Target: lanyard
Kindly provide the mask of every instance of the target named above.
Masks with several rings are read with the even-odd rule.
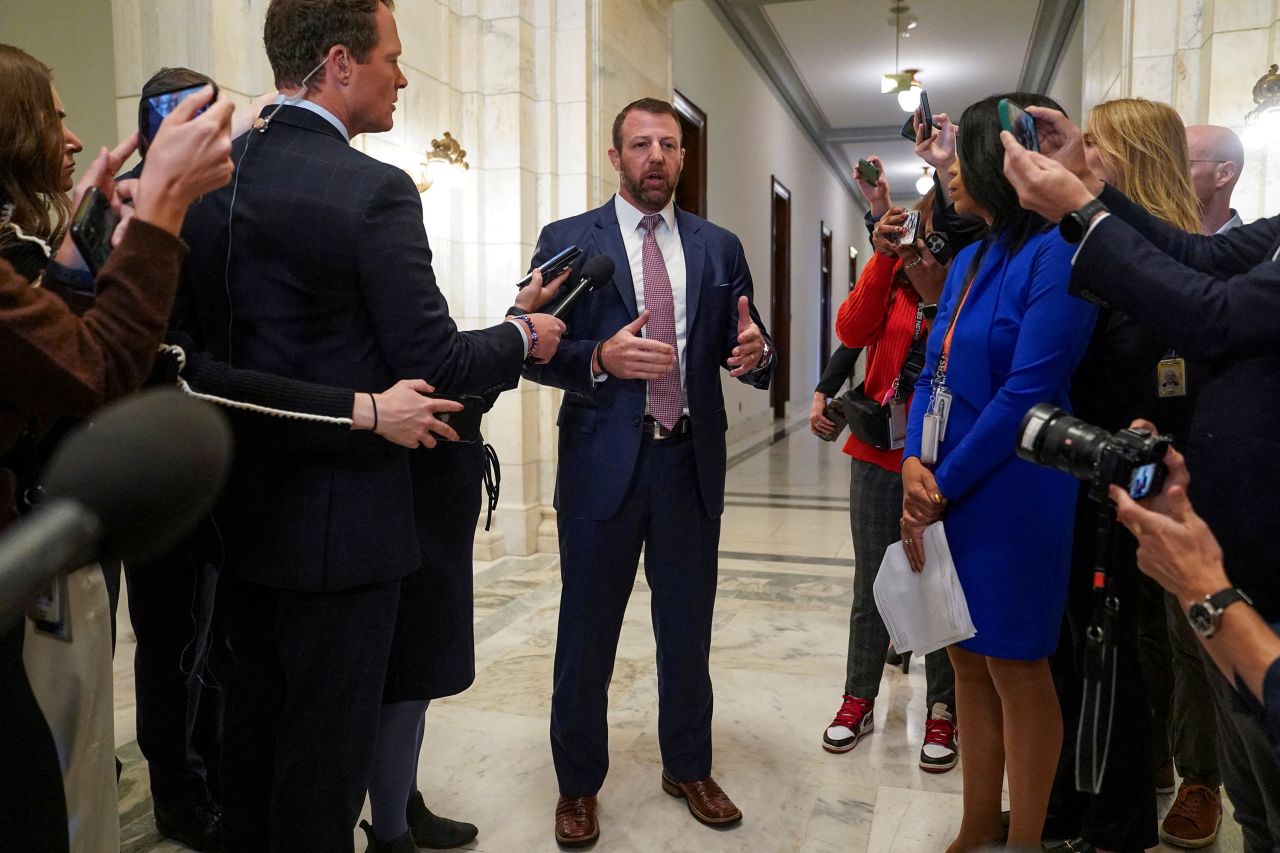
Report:
[[[947,370],[952,339],[960,312],[963,308],[988,246],[988,240],[984,240],[975,253],[966,272],[965,282],[955,310],[949,320],[948,327],[944,337],[942,348],[933,383],[935,387],[945,385],[945,379]]]

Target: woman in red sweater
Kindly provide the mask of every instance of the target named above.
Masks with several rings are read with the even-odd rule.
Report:
[[[875,185],[866,183],[856,171],[854,176],[871,206],[871,217],[877,220],[871,237],[875,252],[839,311],[836,332],[844,346],[867,348],[863,394],[879,403],[901,407],[903,429],[915,376],[902,384],[898,382],[912,345],[922,352],[932,313],[924,308],[936,304],[946,273],[919,239],[930,230],[933,190],[916,206],[921,222],[914,244],[900,245],[908,212],[900,208],[890,208],[888,184],[882,171]],[[854,595],[851,612],[846,680],[842,705],[823,736],[823,748],[830,752],[848,752],[873,728],[873,708],[889,643],[888,634],[874,602],[873,585],[887,546],[900,539],[902,440],[880,447],[852,433],[843,449],[851,457],[850,519],[855,555]],[[927,704],[929,708],[918,766],[929,772],[944,772],[954,767],[958,758],[954,719],[954,677],[945,649],[926,655]]]

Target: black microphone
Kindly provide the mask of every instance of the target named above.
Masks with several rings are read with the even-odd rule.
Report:
[[[167,389],[149,391],[103,410],[93,421],[76,428],[54,454],[43,478],[45,496],[38,507],[0,536],[0,622],[15,608],[23,607],[35,586],[58,572],[79,568],[99,559],[141,560],[160,553],[180,540],[209,509],[224,483],[231,457],[231,433],[224,417],[212,406]]]
[[[610,280],[614,272],[615,266],[614,261],[608,255],[596,255],[585,262],[576,285],[550,313],[554,318],[559,318],[566,314],[582,296],[594,290],[602,283]]]

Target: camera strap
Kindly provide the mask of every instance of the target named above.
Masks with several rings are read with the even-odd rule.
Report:
[[[1082,704],[1078,727],[1075,775],[1075,787],[1081,792],[1097,794],[1101,791],[1109,749],[1114,711],[1116,668],[1116,636],[1118,629],[1120,602],[1116,592],[1116,582],[1111,573],[1115,543],[1116,508],[1109,500],[1098,509],[1095,546],[1096,554],[1091,593],[1091,619],[1085,638]]]
[[[901,402],[910,391],[902,391],[914,387],[923,369],[925,351],[927,343],[927,336],[923,334],[925,319],[932,320],[936,313],[936,306],[925,306],[922,299],[917,301],[916,314],[911,345],[905,357],[898,376],[894,381],[887,398],[881,402],[886,405],[891,402]]]
[[[490,530],[494,514],[498,504],[500,494],[501,472],[500,462],[495,448],[485,441],[483,448],[485,458],[484,463],[483,479],[487,501],[487,512],[485,528],[486,532]]]

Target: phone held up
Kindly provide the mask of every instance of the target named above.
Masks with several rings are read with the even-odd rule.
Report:
[[[145,150],[158,132],[162,122],[183,99],[202,90],[206,84],[201,84],[167,91],[149,97],[140,101],[138,125],[141,147]],[[209,103],[214,103],[218,96],[217,84],[213,84],[213,96]],[[207,104],[198,112],[202,113],[209,108]]]
[[[880,169],[868,160],[864,158],[859,160],[856,168],[859,176],[866,183],[873,186],[877,184],[881,173]]]
[[[934,129],[933,119],[927,94],[928,93],[921,89],[920,98],[920,105],[921,123],[924,128],[924,138],[928,139],[932,136]]]
[[[997,105],[1002,128],[1010,132],[1021,146],[1029,150],[1038,152],[1040,148],[1034,120],[1031,115],[1006,98],[1000,100]]]
[[[903,231],[898,240],[899,245],[908,246],[914,245],[919,235],[920,221],[920,213],[917,209],[908,212],[902,227]]]
[[[91,187],[84,195],[74,215],[70,229],[70,236],[91,272],[96,276],[108,260],[112,251],[112,238],[119,221],[119,216],[112,208],[108,199],[97,187]]]
[[[584,253],[575,245],[571,245],[558,253],[539,267],[544,286],[571,266]],[[517,283],[517,289],[522,289],[532,282],[532,271]]]

